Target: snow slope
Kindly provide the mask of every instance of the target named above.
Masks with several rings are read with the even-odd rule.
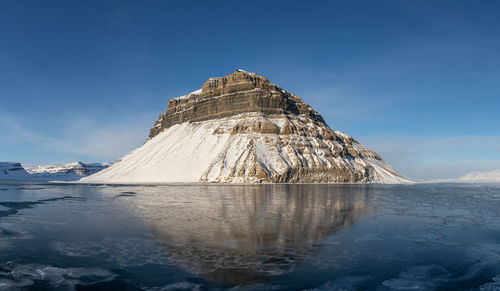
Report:
[[[229,139],[229,135],[212,135],[206,125],[196,125],[186,123],[178,125],[175,125],[152,139],[147,141],[144,145],[128,154],[112,166],[94,175],[81,179],[81,181],[90,182],[198,182],[206,169],[205,166],[215,159]]]
[[[31,177],[29,173],[27,173],[20,163],[8,162],[0,162],[0,179],[3,180],[27,180],[31,179]]]
[[[110,167],[90,176],[82,178],[79,182],[98,183],[146,183],[181,182],[260,182],[246,174],[255,170],[256,165],[264,169],[270,176],[282,174],[292,167],[297,166],[307,169],[322,167],[328,169],[342,168],[355,172],[364,172],[367,165],[373,167],[375,172],[372,180],[365,182],[388,183],[411,183],[411,180],[399,174],[382,160],[376,159],[371,153],[375,154],[354,141],[353,150],[363,154],[364,158],[334,158],[332,152],[345,150],[338,142],[290,134],[286,135],[255,133],[241,134],[231,134],[231,129],[242,122],[258,122],[264,119],[281,128],[284,122],[291,122],[285,118],[270,119],[257,114],[241,114],[227,118],[198,122],[187,122],[170,127],[148,141],[144,145],[128,154]],[[295,125],[306,126],[313,130],[320,130],[318,125],[297,120]],[[338,134],[348,142],[352,142],[352,138],[344,133]],[[297,154],[297,148],[302,148],[301,152]],[[320,175],[317,181],[322,181]]]
[[[494,170],[492,171],[491,171],[472,172],[457,179],[458,182],[496,182],[500,183],[500,170]]]

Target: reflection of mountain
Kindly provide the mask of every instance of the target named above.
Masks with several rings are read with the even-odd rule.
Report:
[[[298,185],[230,186],[206,185],[186,186],[156,187],[133,197],[134,204],[152,225],[153,230],[167,249],[169,257],[177,264],[193,273],[202,274],[209,279],[219,282],[231,284],[247,283],[263,277],[285,273],[289,271],[313,252],[317,243],[340,228],[351,224],[370,209],[365,194],[366,186]]]

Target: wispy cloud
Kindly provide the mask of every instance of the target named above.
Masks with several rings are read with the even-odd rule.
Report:
[[[0,127],[2,130],[0,134],[3,140],[7,140],[25,142],[37,144],[51,144],[55,142],[55,140],[49,137],[44,136],[37,133],[28,129],[23,126],[10,115],[5,113],[0,113]]]
[[[500,153],[498,150],[498,144],[500,144],[500,136],[462,136],[440,137],[412,136],[367,136],[363,137],[359,137],[359,141],[383,156],[386,161],[405,174],[417,178],[427,179],[446,178],[455,178],[466,174],[473,171],[482,171],[500,169]]]
[[[36,147],[42,149],[47,152],[58,152],[63,153],[67,156],[74,156],[75,160],[81,158],[98,161],[112,161],[122,156],[128,152],[141,145],[147,137],[148,128],[144,119],[132,120],[122,119],[114,121],[104,122],[86,117],[75,117],[69,122],[58,128],[58,132],[57,136],[51,136],[39,133],[10,115],[5,113],[0,113],[0,139],[7,142],[13,146],[17,144],[28,144]]]
[[[43,153],[50,153],[54,156],[66,156],[73,160],[82,159],[86,161],[112,161],[119,158],[140,145],[146,140],[148,131],[151,124],[151,119],[149,115],[139,116],[132,118],[116,118],[111,121],[104,122],[86,115],[72,116],[70,121],[57,128],[57,135],[42,134],[30,127],[28,122],[21,123],[19,118],[0,112],[0,140],[12,147],[23,144],[28,144],[30,149],[37,148]],[[500,169],[500,136],[452,136],[446,137],[379,135],[377,136],[355,136],[361,143],[382,155],[384,159],[396,169],[408,176],[421,179],[440,179],[460,177],[470,172]],[[19,161],[23,160],[29,162],[25,157],[14,157]],[[66,161],[55,160],[50,162],[57,163]]]

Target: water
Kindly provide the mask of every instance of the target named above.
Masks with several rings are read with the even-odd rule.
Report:
[[[259,185],[238,186],[218,185],[179,185],[127,186],[0,182],[0,289],[57,290],[193,290],[206,290],[234,288],[248,290],[500,290],[500,185],[457,184],[379,185]]]

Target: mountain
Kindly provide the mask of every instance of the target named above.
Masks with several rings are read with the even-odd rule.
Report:
[[[472,172],[457,179],[458,182],[494,182],[499,183],[500,181],[500,170],[491,170],[493,171]]]
[[[22,166],[20,163],[8,162],[0,162],[0,180],[23,180],[30,179],[30,174],[26,172],[26,171]]]
[[[38,166],[25,169],[20,163],[4,162],[0,162],[0,180],[25,180],[46,181],[50,180],[67,181],[75,181],[87,176],[94,174],[111,165],[108,163],[87,163],[77,162],[61,165],[56,165]]]
[[[25,169],[30,175],[31,179],[38,180],[52,180],[69,181],[78,180],[83,177],[91,175],[96,173],[106,168],[111,164],[107,163],[89,163],[76,162],[67,164],[59,165],[53,165],[39,166]]]
[[[183,96],[169,99],[166,113],[161,114],[151,130],[145,144],[131,152],[110,167],[94,175],[81,179],[82,182],[113,182],[117,183],[144,182],[220,182],[269,183],[406,183],[411,181],[394,170],[376,153],[366,148],[350,136],[340,131],[334,131],[325,122],[322,116],[308,105],[299,97],[270,82],[267,78],[238,69],[232,74],[222,77],[208,79],[200,89]]]

